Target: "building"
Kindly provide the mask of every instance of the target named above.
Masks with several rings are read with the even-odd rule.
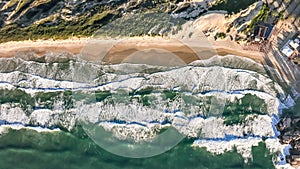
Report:
[[[259,42],[268,40],[272,34],[274,26],[274,25],[267,23],[262,22],[258,24],[254,29],[254,31],[253,35],[252,35],[255,42]]]
[[[288,42],[281,48],[281,52],[287,57],[291,59],[295,58],[296,57],[300,57],[300,36],[298,35],[297,35],[292,38],[293,39],[288,40]]]

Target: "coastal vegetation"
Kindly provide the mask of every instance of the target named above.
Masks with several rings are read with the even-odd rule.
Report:
[[[297,57],[293,59],[293,61],[296,65],[300,66],[300,58],[298,57]]]
[[[114,14],[109,13],[105,12],[99,15],[92,17],[82,18],[76,22],[77,21],[66,21],[60,20],[54,25],[45,25],[47,24],[38,25],[34,24],[27,27],[22,28],[15,24],[5,26],[5,27],[0,29],[0,42],[14,41],[18,41],[32,39],[30,40],[45,39],[55,39],[53,40],[62,39],[66,39],[74,36],[77,37],[89,37],[94,33],[102,26],[108,23],[114,18]]]
[[[252,4],[258,1],[259,0],[219,0],[208,10],[224,10],[228,12],[229,14],[234,13],[240,12],[240,11],[245,9],[249,7]]]
[[[120,19],[113,26],[114,30],[104,31],[105,35],[112,36],[122,35],[131,36],[141,36],[145,35],[158,36],[162,36],[168,29],[159,26],[169,23],[155,15],[158,11],[167,15],[178,12],[191,10],[193,5],[190,3],[178,3],[181,1],[143,1],[133,2],[126,4],[121,4],[124,2],[112,2],[112,4],[102,4],[91,2],[88,6],[84,6],[84,3],[76,2],[77,4],[73,6],[69,6],[69,2],[62,2],[59,4],[52,0],[43,1],[37,0],[26,0],[22,1],[12,0],[6,3],[0,12],[4,14],[11,12],[7,18],[0,19],[0,43],[9,41],[13,41],[45,39],[65,39],[73,37],[89,37],[104,26],[110,24],[117,19]],[[218,0],[209,5],[208,10],[222,10],[226,11],[230,14],[240,12],[259,0]],[[252,32],[256,24],[261,21],[265,21],[268,16],[283,18],[284,12],[277,9],[273,10],[274,3],[265,4],[258,15],[252,19],[246,29],[242,33]],[[139,16],[133,20],[125,17],[132,15],[130,14],[135,13]],[[234,24],[230,24],[225,32],[229,33]],[[220,32],[215,36],[219,38],[224,38],[224,34]],[[146,14],[151,14],[155,22],[149,18],[145,18]],[[125,8],[118,8],[123,5],[128,6]],[[84,12],[85,8],[89,8],[88,12]],[[159,19],[163,22],[158,23]],[[290,0],[288,4],[293,3]],[[182,21],[187,19],[183,17]],[[238,25],[233,26],[238,28]]]
[[[223,32],[218,32],[217,34],[216,32],[216,37],[220,39],[222,39],[226,38],[226,34]]]
[[[62,10],[60,6],[52,0],[38,2],[33,0],[15,1],[13,0],[8,2],[2,10],[6,11],[10,8],[14,9],[11,15],[14,18],[7,18],[10,22],[5,22],[4,26],[0,25],[0,43],[9,41],[13,41],[45,39],[66,39],[72,37],[89,37],[91,36],[104,25],[111,23],[116,19],[122,17],[122,10],[117,9],[119,3],[115,2],[115,5],[106,3],[100,4],[95,2],[90,4],[92,9],[88,12],[81,13],[81,10],[84,10],[84,3],[80,3],[80,5],[74,6],[73,12],[76,13],[76,17],[63,11],[71,11],[68,6]],[[167,2],[145,1],[140,1],[135,5],[140,5],[139,10],[145,9],[149,12],[156,12],[162,9],[160,8],[167,9],[168,4]],[[129,33],[135,33],[131,31],[136,31],[135,34],[140,35],[147,33],[142,28],[151,29],[141,22],[141,28],[140,30],[128,29]],[[129,25],[134,22],[124,20],[121,25]],[[38,11],[44,11],[43,15],[48,17],[42,17],[38,15]],[[52,8],[52,10],[59,10],[50,12],[48,8]],[[134,8],[128,8],[129,11],[134,10]],[[141,21],[144,19],[142,16]]]
[[[255,26],[260,22],[266,21],[268,17],[269,16],[271,11],[269,7],[266,4],[264,5],[263,6],[258,14],[252,19],[250,23],[247,27],[247,32],[251,32],[253,31]]]

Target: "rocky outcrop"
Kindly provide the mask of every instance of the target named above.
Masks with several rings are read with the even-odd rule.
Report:
[[[277,127],[280,132],[280,136],[279,137],[281,141],[282,144],[288,144],[292,147],[289,150],[289,154],[287,157],[287,161],[293,165],[296,166],[300,166],[300,118],[284,118],[278,123]]]

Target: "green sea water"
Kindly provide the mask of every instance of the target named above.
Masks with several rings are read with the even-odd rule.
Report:
[[[128,158],[122,157],[109,153],[98,146],[91,140],[82,133],[78,132],[74,134],[62,131],[58,132],[45,132],[39,133],[33,130],[23,129],[19,130],[11,130],[6,134],[0,136],[0,169],[118,169],[122,168],[127,169],[240,169],[244,168],[251,169],[267,169],[274,168],[272,161],[272,157],[262,141],[257,147],[252,147],[253,160],[249,159],[249,163],[245,164],[242,156],[234,151],[219,155],[214,155],[208,152],[203,148],[190,147],[194,140],[189,139],[185,139],[175,147],[164,153],[153,157],[140,159]]]

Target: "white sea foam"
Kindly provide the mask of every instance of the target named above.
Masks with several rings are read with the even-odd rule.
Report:
[[[236,148],[238,153],[240,153],[243,157],[245,162],[249,162],[247,161],[252,158],[252,151],[251,153],[252,146],[258,146],[258,143],[262,141],[261,138],[247,138],[245,139],[235,139],[227,141],[225,140],[198,140],[194,141],[193,146],[204,147],[208,151],[215,154],[222,154],[229,151],[232,151],[235,146]]]
[[[0,128],[0,135],[7,134],[9,129],[18,130],[24,129],[33,130],[37,132],[41,132],[39,133],[46,132],[57,132],[62,131],[58,128],[52,129],[40,127],[35,127],[25,126],[21,124],[10,124],[8,125],[1,125]]]
[[[258,145],[262,138],[267,136],[266,145],[271,152],[281,152],[285,155],[288,152],[282,151],[282,147],[276,138],[278,132],[275,126],[278,121],[277,117],[280,113],[282,109],[293,105],[293,99],[289,96],[284,104],[276,97],[278,93],[284,95],[282,88],[263,73],[258,73],[253,70],[245,70],[241,68],[236,69],[227,67],[222,67],[223,63],[219,59],[234,59],[234,56],[223,57],[218,56],[206,61],[196,61],[185,67],[163,70],[151,74],[145,73],[132,73],[125,75],[121,75],[112,73],[107,73],[100,78],[95,80],[93,84],[89,83],[74,83],[70,81],[60,81],[40,76],[15,71],[10,73],[0,73],[0,88],[13,89],[17,86],[21,89],[33,95],[37,92],[62,91],[67,89],[102,90],[109,90],[112,92],[122,89],[129,91],[145,89],[151,87],[164,90],[176,89],[176,91],[185,91],[185,94],[194,95],[198,97],[213,96],[222,96],[229,100],[233,101],[237,98],[241,98],[247,94],[251,94],[263,99],[267,106],[267,115],[248,116],[244,124],[237,124],[228,126],[224,124],[224,119],[216,117],[205,118],[199,117],[193,117],[201,113],[195,107],[191,107],[191,113],[182,119],[186,119],[190,118],[187,124],[179,128],[180,132],[192,137],[199,137],[199,133],[206,140],[198,140],[193,144],[202,147],[206,147],[208,151],[215,153],[222,153],[226,151],[230,151],[235,146],[245,159],[251,158],[251,147]],[[165,113],[167,106],[156,104],[162,108],[154,111],[149,108],[143,108],[138,104],[133,104],[129,106],[119,105],[105,105],[101,102],[94,105],[85,105],[80,108],[84,111],[91,110],[99,111],[104,110],[99,114],[92,112],[91,116],[88,117],[90,121],[95,123],[100,121],[103,126],[108,130],[114,130],[117,135],[121,138],[125,137],[129,134],[134,138],[143,138],[143,133],[151,131],[150,137],[154,136],[156,133],[149,130],[155,126],[159,128],[165,127],[161,122],[166,119],[172,123],[181,116],[185,116],[183,112]],[[28,117],[22,109],[13,104],[0,104],[0,118],[9,122],[21,122],[25,124],[31,123],[51,127],[59,124],[66,128],[71,130],[76,121],[78,114],[72,110],[69,112],[62,110],[59,102],[55,102],[56,108],[53,110],[42,109],[33,111]],[[35,127],[26,127],[22,125],[2,125],[0,128],[0,133],[5,133],[9,127],[16,130],[24,128],[41,132],[55,132],[60,130],[58,129],[51,130],[47,128]],[[138,65],[122,64],[121,65],[107,66],[103,68],[112,72],[126,68],[133,72],[144,72]],[[108,122],[114,119],[122,120],[127,123],[136,122],[139,124],[116,124]],[[174,110],[178,109],[178,102],[170,103],[169,109]],[[249,64],[255,64],[258,69],[262,68],[254,62],[246,59]],[[157,121],[157,124],[150,124],[151,121]],[[122,129],[124,132],[120,134],[118,129]],[[250,137],[244,137],[244,133],[250,135]],[[34,73],[34,66],[29,69]],[[136,132],[137,128],[141,132]],[[282,166],[287,164],[280,163]],[[150,95],[158,95],[154,93]]]
[[[242,139],[239,138],[230,140],[198,140],[194,141],[193,146],[200,147],[204,147],[208,151],[215,154],[222,154],[226,152],[232,151],[235,147],[237,151],[237,152],[241,154],[244,159],[245,162],[247,163],[249,159],[252,159],[252,151],[251,151],[253,146],[258,146],[259,142],[263,142],[261,138],[248,137],[250,138]],[[278,154],[278,156],[273,161],[275,165],[276,169],[294,169],[291,165],[286,162],[286,158],[285,158],[289,153],[288,149],[291,147],[280,144],[278,139],[277,138],[273,138],[271,139],[266,139],[265,142],[266,146],[272,155],[273,154]]]

